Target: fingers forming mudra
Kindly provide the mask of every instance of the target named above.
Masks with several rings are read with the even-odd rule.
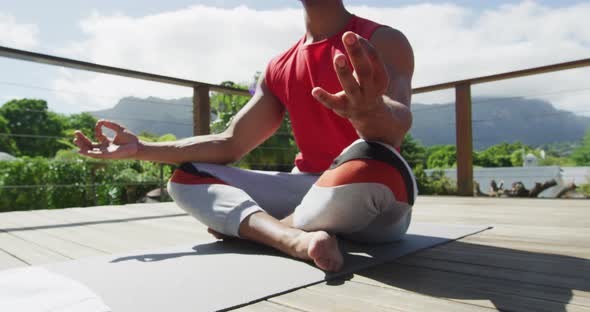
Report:
[[[354,120],[360,119],[374,111],[382,108],[383,104],[382,97],[386,91],[389,83],[389,78],[384,64],[376,50],[367,40],[352,32],[346,32],[343,36],[342,40],[349,58],[340,53],[334,57],[334,67],[343,90],[337,93],[332,94],[319,87],[314,88],[311,93],[318,101],[342,117]],[[350,61],[352,68],[349,67],[347,61]]]
[[[99,120],[95,127],[95,136],[99,143],[94,143],[85,135],[81,131],[76,131],[74,142],[79,148],[79,153],[82,155],[89,156],[94,158],[111,159],[125,159],[137,153],[139,142],[138,138],[132,133],[119,124],[105,120]],[[107,137],[103,132],[103,127],[113,130],[115,134],[114,138]]]

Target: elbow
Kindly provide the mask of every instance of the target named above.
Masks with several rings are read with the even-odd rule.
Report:
[[[239,139],[235,136],[230,133],[223,133],[222,137],[220,141],[227,147],[224,148],[223,163],[226,164],[234,163],[238,161],[244,157],[249,151]]]

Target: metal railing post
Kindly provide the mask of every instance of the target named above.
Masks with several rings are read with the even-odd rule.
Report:
[[[210,97],[209,93],[210,89],[208,86],[202,85],[198,85],[194,87],[193,98],[193,135],[204,135],[210,133]]]
[[[471,86],[469,83],[462,83],[455,86],[456,96],[456,135],[457,157],[457,187],[458,195],[463,196],[473,196],[473,153],[472,130],[472,109]]]

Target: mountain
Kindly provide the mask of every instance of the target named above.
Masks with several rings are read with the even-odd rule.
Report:
[[[127,97],[122,99],[113,108],[102,110],[88,112],[97,118],[102,118],[114,121],[126,126],[129,129],[135,133],[146,131],[160,135],[171,133],[180,138],[192,136],[193,130],[192,122],[193,118],[192,109],[192,98],[184,98],[168,100],[153,97],[149,97],[144,99],[133,97]]]
[[[554,108],[549,102],[535,99],[511,98],[475,97],[472,103],[474,148],[478,150],[503,142],[521,141],[526,144],[536,146],[544,144],[580,141],[590,126],[590,118]],[[162,135],[168,133],[174,134],[179,138],[192,136],[192,98],[186,98],[167,100],[151,97],[144,99],[129,97],[123,99],[112,109],[89,112],[96,117],[108,119],[121,123],[136,133],[146,131]],[[455,144],[455,112],[453,103],[429,105],[414,103],[412,107],[414,119],[411,134],[427,146],[442,144]],[[210,120],[216,120],[213,115]]]
[[[474,149],[481,150],[504,141],[509,142],[520,141],[525,144],[535,146],[554,143],[580,141],[590,126],[590,118],[581,116],[565,111],[556,109],[551,103],[539,99],[478,97],[472,99],[473,141]],[[414,120],[411,134],[427,146],[441,144],[455,144],[455,116],[454,103],[435,105],[412,104]]]

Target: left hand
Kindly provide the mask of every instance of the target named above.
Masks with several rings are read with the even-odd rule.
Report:
[[[352,123],[366,121],[376,114],[383,112],[386,106],[383,100],[383,96],[388,88],[389,80],[385,65],[376,50],[369,41],[352,32],[346,32],[342,38],[344,45],[349,57],[353,70],[347,65],[347,57],[341,53],[335,56],[333,62],[339,80],[343,90],[334,94],[329,93],[320,87],[313,88],[312,94],[317,100],[340,116],[349,119]]]

